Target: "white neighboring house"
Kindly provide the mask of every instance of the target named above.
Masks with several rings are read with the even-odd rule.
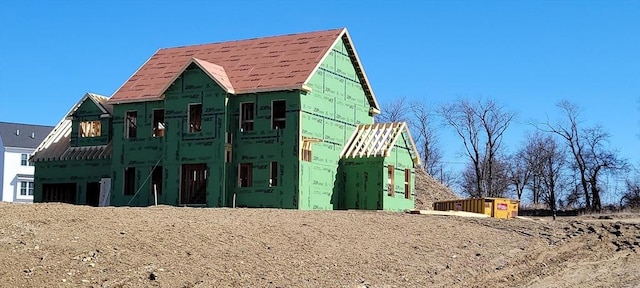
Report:
[[[0,122],[0,200],[7,202],[33,202],[34,180],[34,167],[29,160],[32,154],[45,137],[46,137],[54,127],[50,126]]]

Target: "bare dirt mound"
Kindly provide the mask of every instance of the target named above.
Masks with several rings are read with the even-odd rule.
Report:
[[[637,287],[640,283],[640,223],[633,222],[640,217],[604,220],[575,218],[557,221],[509,220],[449,217],[366,211],[302,211],[267,209],[219,209],[163,207],[141,208],[95,208],[62,204],[0,204],[0,286],[7,287],[613,287]]]
[[[416,193],[415,206],[416,209],[433,209],[433,203],[439,201],[458,199],[461,198],[448,187],[439,182],[422,169],[416,169],[415,189]]]

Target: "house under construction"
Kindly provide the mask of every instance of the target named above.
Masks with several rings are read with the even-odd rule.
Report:
[[[394,210],[411,209],[414,205],[414,169],[420,161],[406,123],[374,123],[374,116],[380,113],[380,108],[346,28],[323,31],[157,50],[111,97],[88,93],[71,109],[37,149],[32,158],[35,164],[35,202],[62,202],[100,206],[148,206],[156,201],[160,204],[217,207],[270,207],[300,209],[374,209]]]

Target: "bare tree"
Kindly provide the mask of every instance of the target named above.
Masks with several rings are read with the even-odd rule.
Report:
[[[624,208],[640,208],[640,169],[637,169],[635,173],[635,178],[628,178],[626,181],[626,191],[621,198],[620,205]]]
[[[390,102],[385,104],[381,110],[381,114],[377,115],[375,119],[376,122],[386,123],[389,122],[399,122],[406,121],[408,122],[410,118],[408,105],[409,104],[405,96],[394,99]]]
[[[565,161],[564,153],[557,143],[554,138],[550,136],[545,136],[540,143],[542,144],[541,154],[537,157],[541,160],[537,161],[539,165],[536,170],[541,181],[542,194],[547,205],[553,212],[555,218],[555,213],[557,209],[557,201],[558,191],[561,186],[562,176],[562,171]]]
[[[504,197],[509,190],[509,187],[511,183],[508,173],[506,159],[496,159],[492,162],[493,168],[493,189],[488,193],[482,194],[475,190],[477,186],[473,163],[469,162],[462,174],[460,185],[462,188],[464,193],[473,198],[486,197]],[[487,172],[486,166],[488,166],[488,161],[484,161],[483,170]]]
[[[580,112],[575,105],[567,101],[561,101],[558,106],[566,118],[566,122],[559,122],[555,124],[548,122],[544,123],[541,130],[554,133],[562,138],[567,145],[571,153],[573,160],[573,167],[577,172],[579,185],[586,208],[591,210],[600,211],[602,206],[601,199],[601,187],[599,181],[603,173],[614,173],[621,170],[626,169],[626,162],[618,157],[616,152],[608,149],[605,144],[610,135],[597,126],[593,128],[579,129],[580,120],[579,116]]]
[[[529,182],[532,176],[532,171],[530,168],[528,159],[525,157],[529,156],[524,148],[523,149],[508,157],[506,162],[507,176],[511,184],[518,199],[521,201],[524,190],[526,186]]]
[[[472,103],[466,100],[461,100],[454,103],[442,106],[439,111],[446,123],[454,128],[456,132],[462,140],[467,154],[469,157],[472,165],[475,187],[470,193],[477,195],[489,196],[495,194],[495,187],[494,186],[496,178],[495,168],[500,167],[496,163],[502,140],[502,136],[510,124],[514,117],[513,113],[504,111],[504,109],[491,100]]]
[[[526,178],[525,185],[531,193],[531,199],[533,204],[540,204],[542,200],[543,190],[544,171],[545,159],[543,155],[547,154],[547,139],[550,137],[546,137],[539,132],[537,132],[529,136],[528,136],[526,145],[523,150],[520,151],[520,155],[525,163],[526,169]]]
[[[430,175],[435,176],[439,173],[443,174],[442,169],[443,169],[441,161],[442,157],[442,153],[437,144],[437,140],[436,129],[433,127],[434,119],[436,115],[425,102],[411,102],[410,109],[412,116],[411,129],[414,134],[417,147],[422,159],[423,166]],[[442,184],[444,179],[439,179]]]

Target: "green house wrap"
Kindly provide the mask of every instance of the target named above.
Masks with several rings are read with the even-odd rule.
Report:
[[[100,206],[147,206],[157,204],[181,206],[231,207],[267,207],[310,210],[353,209],[374,209],[397,210],[413,208],[414,167],[420,164],[409,132],[405,123],[374,123],[374,117],[381,111],[347,29],[322,31],[162,49],[153,54],[110,98],[89,93],[78,102],[37,149],[33,157],[35,164],[35,202],[53,201]],[[372,143],[365,154],[361,153],[366,141]]]

